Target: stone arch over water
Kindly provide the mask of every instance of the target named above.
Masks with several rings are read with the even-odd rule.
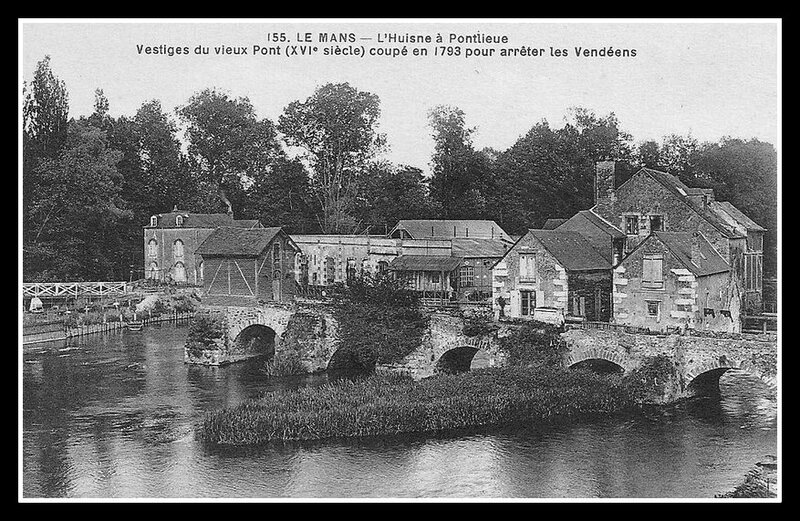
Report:
[[[234,345],[234,349],[237,353],[247,355],[273,357],[275,353],[276,341],[277,336],[275,330],[270,327],[259,324],[252,324],[242,329],[236,336],[233,341]]]
[[[715,359],[692,364],[686,368],[685,375],[686,389],[689,395],[701,395],[716,394],[720,392],[719,383],[720,377],[729,370],[738,370],[760,379],[773,391],[777,391],[777,378],[773,375],[765,374],[763,370],[754,364],[746,360],[731,359],[725,356],[721,356]]]
[[[445,373],[449,374],[456,373],[467,372],[473,369],[473,363],[479,351],[478,347],[470,345],[464,345],[449,349],[443,353],[436,362],[435,367],[435,372],[440,373]]]

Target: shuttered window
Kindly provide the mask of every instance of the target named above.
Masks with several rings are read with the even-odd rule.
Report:
[[[642,286],[646,288],[657,289],[663,288],[663,257],[660,255],[644,255],[643,260]]]
[[[535,282],[536,280],[536,256],[532,254],[522,254],[519,256],[520,270],[520,281]]]

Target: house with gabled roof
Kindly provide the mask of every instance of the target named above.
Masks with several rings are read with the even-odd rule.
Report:
[[[653,231],[634,248],[614,270],[614,311],[613,322],[658,331],[688,329],[736,332],[740,330],[741,297],[736,284],[730,284],[730,265],[700,232],[675,232]]]
[[[533,319],[562,324],[566,320],[610,321],[612,313],[612,263],[603,255],[580,233],[566,230],[547,230],[531,229],[517,241],[493,267],[493,307],[498,315],[514,318]]]
[[[590,211],[625,233],[625,253],[631,252],[655,231],[700,233],[730,266],[730,283],[736,285],[744,307],[756,309],[760,308],[762,299],[762,266],[764,229],[729,203],[715,201],[713,189],[688,187],[674,175],[650,168],[641,168],[617,188],[616,184],[616,163],[612,161],[597,162],[595,182],[595,204]]]
[[[246,229],[261,228],[259,220],[235,220],[232,213],[196,213],[180,210],[175,206],[171,212],[152,215],[148,224],[143,227],[144,251],[144,277],[150,279],[202,285],[204,269],[202,259],[195,255],[196,248],[219,226],[230,226]]]
[[[281,227],[254,228],[250,229],[234,227],[218,227],[197,247],[196,254],[202,258],[205,267],[204,288],[204,304],[215,305],[223,305],[229,302],[241,302],[248,299],[254,302],[261,301],[291,301],[296,293],[297,283],[296,265],[300,249]]]
[[[583,210],[578,212],[572,217],[559,225],[555,229],[563,231],[573,231],[579,233],[590,242],[594,248],[610,262],[612,266],[616,266],[622,259],[626,240],[626,236],[619,228],[590,210]]]
[[[441,239],[464,238],[475,238],[501,240],[512,243],[511,237],[495,222],[491,220],[456,220],[434,219],[420,219],[418,220],[401,220],[388,232],[388,237],[402,239]]]

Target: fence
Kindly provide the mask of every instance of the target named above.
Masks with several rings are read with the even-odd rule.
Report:
[[[115,320],[107,322],[72,326],[65,326],[63,322],[52,322],[44,325],[40,324],[23,328],[23,345],[86,336],[91,334],[121,331],[128,328],[128,322]],[[194,317],[194,312],[173,312],[159,315],[142,317],[141,322],[143,326],[162,323],[186,323]]]
[[[119,295],[129,293],[128,282],[85,282],[23,283],[23,297],[55,298],[62,297],[96,296]]]

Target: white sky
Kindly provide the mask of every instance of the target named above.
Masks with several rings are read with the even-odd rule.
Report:
[[[53,72],[65,82],[69,92],[71,117],[92,113],[95,88],[102,88],[109,100],[111,115],[133,115],[146,100],[159,99],[165,111],[172,111],[202,89],[216,86],[232,95],[249,97],[259,114],[276,122],[284,107],[294,100],[305,100],[319,86],[329,82],[348,82],[355,88],[377,94],[381,102],[380,130],[388,136],[388,160],[428,169],[433,147],[426,112],[438,103],[456,106],[465,111],[468,125],[477,127],[475,147],[507,148],[542,118],[560,128],[569,107],[582,106],[602,115],[612,111],[637,142],[673,133],[690,134],[702,141],[728,136],[760,139],[779,146],[779,22],[774,20],[737,21],[638,21],[548,22],[532,20],[487,21],[294,21],[254,21],[116,22],[21,20],[21,80],[30,81],[37,62],[49,53]],[[636,58],[466,57],[297,57],[213,56],[213,45],[267,45],[264,34],[274,31],[286,31],[292,40],[297,32],[355,32],[358,37],[371,37],[388,32],[418,34],[467,34],[508,35],[509,43],[494,48],[527,46],[547,48],[606,47],[637,49]],[[161,56],[137,54],[136,45],[212,46],[211,55]]]

